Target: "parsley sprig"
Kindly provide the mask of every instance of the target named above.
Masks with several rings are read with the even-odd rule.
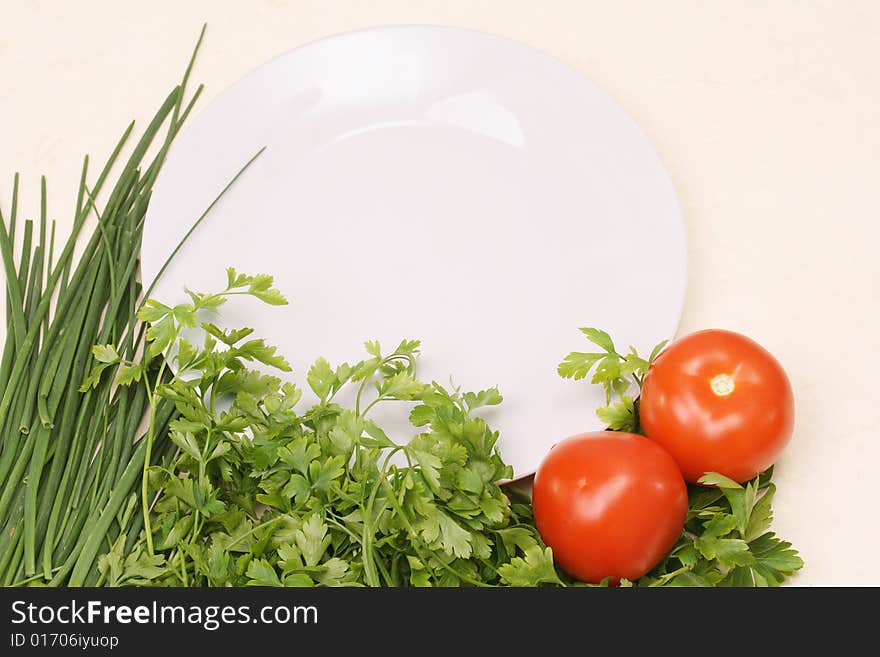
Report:
[[[640,392],[644,377],[650,365],[668,341],[664,340],[654,347],[647,359],[640,356],[635,348],[630,346],[628,354],[621,354],[617,352],[613,341],[607,332],[595,328],[586,327],[579,329],[591,342],[602,350],[597,352],[570,352],[558,366],[557,370],[561,377],[582,380],[594,369],[591,383],[601,385],[605,392],[606,405],[597,410],[597,415],[610,429],[639,433],[637,398],[628,394],[634,383]]]

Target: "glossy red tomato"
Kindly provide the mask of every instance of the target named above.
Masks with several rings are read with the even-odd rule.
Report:
[[[677,461],[686,480],[693,483],[706,472],[715,471],[739,482],[745,481],[764,471],[774,463],[792,435],[794,419],[794,405],[791,385],[782,367],[771,354],[755,342],[741,334],[722,330],[705,330],[685,336],[673,342],[656,358],[645,377],[640,402],[640,419],[645,434],[663,446]]]
[[[572,576],[586,582],[598,583],[606,577],[635,579],[646,573],[666,555],[681,533],[687,510],[687,489],[675,461],[657,444],[643,436],[618,432],[594,432],[571,437],[554,446],[536,471],[533,489],[533,503],[536,526],[544,542],[552,549],[556,563]]]

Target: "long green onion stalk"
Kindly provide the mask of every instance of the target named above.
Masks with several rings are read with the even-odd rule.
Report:
[[[159,403],[154,410],[154,441],[139,440],[148,403],[146,386],[116,386],[114,376],[106,376],[85,387],[82,383],[95,362],[94,344],[115,344],[120,354],[132,359],[142,346],[145,327],[135,318],[142,291],[137,275],[144,219],[154,184],[170,146],[200,94],[201,86],[187,99],[186,86],[204,29],[180,84],[171,91],[125,161],[120,155],[132,137],[134,125],[129,125],[95,180],[90,183],[89,158],[84,159],[74,211],[73,230],[61,249],[55,249],[55,222],[47,220],[46,181],[42,181],[39,221],[19,219],[19,179],[15,176],[8,212],[0,212],[0,249],[5,277],[7,330],[0,368],[0,586],[38,582],[54,585],[91,585],[99,580],[96,560],[123,532],[132,543],[140,532],[143,514],[124,511],[138,495],[148,449],[151,463],[167,461],[173,449],[163,429],[174,411],[171,403]],[[81,257],[74,259],[76,243],[86,242]],[[107,200],[101,208],[96,200],[103,191]]]

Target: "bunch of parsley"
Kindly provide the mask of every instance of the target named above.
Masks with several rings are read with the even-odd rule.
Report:
[[[498,436],[479,415],[479,409],[502,403],[497,388],[470,393],[417,379],[418,341],[405,340],[387,353],[375,342],[367,342],[364,360],[334,366],[319,358],[307,372],[307,382],[318,402],[300,411],[301,389],[253,367],[290,371],[287,361],[249,329],[225,330],[199,319],[207,311],[217,311],[230,295],[247,294],[274,305],[287,303],[268,276],[247,276],[230,269],[225,290],[210,294],[189,293],[192,302],[170,307],[150,299],[139,313],[148,325],[147,347],[139,361],[124,360],[108,345],[95,346],[96,366],[86,384],[96,384],[109,368],[120,385],[146,386],[151,411],[142,489],[117,516],[118,532],[98,562],[99,583],[109,585],[212,586],[579,586],[554,565],[552,553],[535,530],[530,499],[522,491],[496,483],[513,475],[496,448]],[[767,530],[774,487],[766,476],[744,486],[712,474],[714,489],[694,488],[684,534],[664,562],[643,579],[623,585],[652,586],[776,585],[802,565],[794,550]],[[561,375],[582,378],[598,363],[592,382],[605,386],[608,405],[598,413],[613,429],[638,430],[637,400],[627,395],[631,379],[639,385],[659,346],[647,361],[633,352],[622,357],[604,332],[586,328],[585,334],[604,349],[601,354],[571,354],[560,367]],[[391,403],[408,413],[415,437],[405,444],[395,444],[369,414],[377,405]],[[185,337],[197,325],[205,335],[198,347]],[[158,411],[171,404],[175,410],[170,419]]]
[[[193,302],[170,307],[150,299],[139,317],[150,324],[147,349],[139,362],[124,361],[107,345],[94,348],[100,358],[91,380],[99,380],[106,368],[115,368],[120,385],[147,385],[152,408],[170,400],[178,413],[167,425],[168,447],[160,465],[146,466],[142,501],[133,497],[118,519],[123,528],[107,553],[99,557],[100,583],[111,585],[268,586],[473,586],[564,584],[535,528],[528,497],[495,483],[513,475],[495,448],[498,435],[474,412],[503,401],[497,389],[467,392],[421,381],[415,375],[420,342],[405,340],[387,354],[377,342],[367,342],[364,360],[332,366],[321,358],[308,370],[307,382],[319,403],[300,411],[302,390],[248,366],[253,362],[287,372],[289,363],[247,329],[227,331],[203,321],[204,341],[197,347],[184,336],[204,311],[216,311],[231,294],[248,294],[271,304],[287,303],[267,276],[246,276],[229,269],[226,289],[214,294],[189,293]],[[396,445],[369,416],[376,405],[403,401],[416,435],[407,444]],[[336,401],[347,387],[355,387],[354,402],[349,409]],[[162,444],[162,430],[148,431],[149,450]],[[139,501],[144,517],[137,523]]]

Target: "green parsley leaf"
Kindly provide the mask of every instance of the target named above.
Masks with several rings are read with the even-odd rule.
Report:
[[[250,586],[282,587],[283,586],[275,570],[269,562],[265,559],[257,559],[250,562],[247,571],[248,580],[246,585]]]
[[[306,566],[314,566],[318,564],[331,543],[331,538],[327,536],[327,526],[318,515],[314,514],[306,519],[301,528],[295,534],[295,542]]]
[[[778,539],[771,531],[750,542],[749,547],[755,558],[755,564],[751,567],[760,586],[777,586],[804,566],[803,560],[798,556],[798,552],[791,547],[791,543]]]
[[[470,411],[483,407],[497,405],[502,403],[503,398],[496,386],[488,389],[477,392],[467,392],[463,394],[463,399]]]
[[[634,407],[634,400],[630,397],[623,395],[619,401],[608,406],[597,409],[597,416],[611,429],[616,431],[633,432],[636,430],[636,415]]]
[[[648,359],[648,363],[652,363],[662,351],[664,347],[668,344],[668,340],[663,340],[654,347],[651,352]]]
[[[554,567],[553,562],[552,550],[548,547],[543,549],[539,546],[534,546],[527,549],[524,557],[514,557],[509,563],[502,565],[499,569],[499,574],[503,582],[512,586],[523,587],[527,586],[532,587],[544,584],[563,585]]]
[[[579,330],[587,337],[589,341],[598,346],[609,353],[615,353],[615,348],[614,344],[608,333],[599,329],[594,328],[584,327]]]
[[[115,348],[112,345],[107,344],[103,345],[94,345],[92,348],[93,355],[96,361],[107,364],[118,362],[120,357]]]
[[[643,375],[647,370],[648,366],[648,361],[638,356],[633,348],[632,353],[627,354],[624,358],[620,366],[620,375],[624,376],[628,376],[635,373]]]
[[[197,461],[201,461],[202,458],[200,450],[193,434],[189,432],[171,431],[170,436],[171,440],[187,454]]]
[[[169,314],[164,316],[156,322],[152,323],[146,333],[146,337],[149,343],[147,353],[150,359],[157,356],[165,351],[176,337],[177,333],[172,314]]]
[[[564,378],[571,378],[575,380],[580,380],[585,378],[598,360],[605,357],[605,353],[595,353],[571,352],[565,358],[563,362],[558,365],[557,370],[558,374]]]
[[[171,312],[171,308],[153,299],[148,299],[138,311],[136,316],[143,322],[152,323],[160,320]]]
[[[775,484],[770,483],[762,496],[753,507],[743,538],[747,541],[751,541],[765,533],[769,528],[771,524],[773,516],[772,511],[772,502],[776,489]]]
[[[196,326],[197,320],[196,321],[195,307],[191,304],[179,304],[172,309],[173,316],[178,325],[190,328]]]
[[[326,399],[330,392],[336,379],[335,373],[327,360],[323,358],[319,358],[308,371],[307,376],[307,381],[310,387],[313,391],[322,401]]]
[[[243,357],[247,360],[255,360],[264,364],[269,365],[283,371],[291,371],[291,367],[285,358],[276,353],[276,347],[266,345],[263,339],[250,340],[235,348],[235,353]]]
[[[143,367],[139,364],[125,363],[120,366],[117,380],[118,384],[124,386],[141,381],[144,373]]]

